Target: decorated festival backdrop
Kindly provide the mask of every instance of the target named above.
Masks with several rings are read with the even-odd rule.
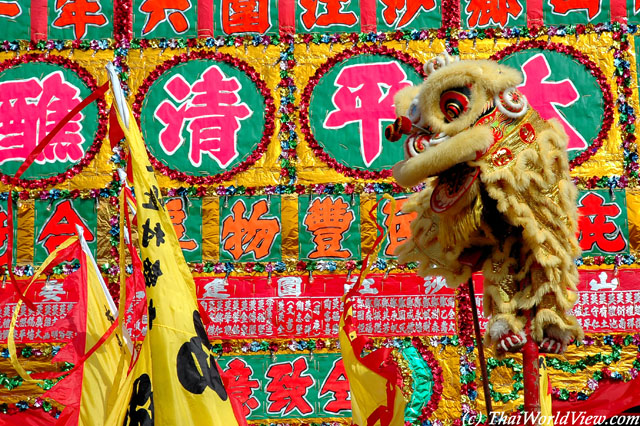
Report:
[[[423,81],[422,63],[444,51],[469,59],[490,58],[521,70],[524,77],[519,89],[544,119],[557,118],[568,134],[571,174],[579,189],[580,235],[580,295],[574,313],[588,334],[584,341],[572,344],[565,355],[547,357],[554,403],[595,400],[608,386],[632,382],[640,367],[640,194],[635,120],[638,103],[636,23],[640,22],[639,0],[496,0],[315,0],[82,0],[2,0],[0,8],[0,180],[0,271],[6,277],[8,234],[14,233],[14,273],[26,281],[47,256],[80,225],[116,300],[119,286],[118,168],[127,166],[122,147],[111,147],[107,137],[110,94],[76,114],[19,180],[12,177],[31,151],[64,115],[108,79],[104,66],[113,60],[141,130],[179,241],[196,283],[198,300],[219,363],[251,424],[348,424],[350,413],[348,384],[337,340],[342,295],[353,284],[381,226],[388,233],[355,302],[354,316],[359,333],[371,337],[366,349],[390,346],[403,374],[407,423],[456,425],[485,410],[476,349],[472,335],[468,290],[450,290],[442,277],[418,278],[415,264],[398,264],[393,250],[410,236],[411,215],[393,211],[381,195],[391,194],[400,204],[422,187],[402,188],[393,181],[390,168],[403,157],[403,144],[386,141],[383,128],[394,120],[393,97],[397,90]],[[77,291],[64,285],[64,277],[79,267],[72,261],[55,266],[51,274],[35,283],[36,312],[23,307],[15,330],[19,356],[31,371],[61,371],[72,366],[50,361],[75,333],[55,328],[77,302]],[[26,385],[9,364],[6,340],[16,297],[5,279],[0,286],[0,424],[25,413],[53,420],[64,406],[41,396],[47,386]],[[521,355],[498,358],[490,349],[487,354],[494,410],[512,412],[523,404]],[[126,312],[127,328],[136,340],[144,336],[147,320]],[[7,196],[13,188],[15,228],[8,228]],[[481,312],[482,276],[473,277]]]

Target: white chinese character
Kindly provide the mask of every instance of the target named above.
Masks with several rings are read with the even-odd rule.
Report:
[[[39,294],[43,298],[42,301],[45,302],[52,302],[50,301],[58,302],[62,299],[57,295],[61,295],[66,293],[63,288],[63,283],[56,280],[47,280],[45,284]]]
[[[206,291],[202,298],[211,298],[224,299],[230,297],[230,295],[226,293],[228,283],[225,279],[221,278],[217,278],[212,281],[206,284],[204,287]]]
[[[425,278],[425,294],[435,294],[441,289],[446,286],[446,281],[443,277],[437,276],[431,276]]]
[[[372,287],[375,283],[374,279],[369,278],[365,278],[362,282],[358,293],[363,294],[378,294],[378,290]],[[354,286],[358,279],[358,277],[353,277],[348,281],[353,284],[348,284],[348,283],[344,285],[344,292],[347,293]]]
[[[597,282],[594,278],[588,283],[592,291],[595,291],[603,289],[615,290],[619,284],[619,280],[617,278],[613,278],[609,283],[607,280],[607,273],[603,271],[598,276],[601,282]]]
[[[278,279],[278,297],[297,297],[301,295],[302,291],[301,292],[302,279],[301,277],[292,276],[288,277],[283,277]]]

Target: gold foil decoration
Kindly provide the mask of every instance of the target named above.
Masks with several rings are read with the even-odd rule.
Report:
[[[97,260],[99,264],[112,261],[113,257],[111,255],[111,239],[109,238],[110,234],[111,226],[109,222],[112,216],[118,212],[109,202],[99,202],[97,206],[97,236],[105,236],[102,238],[97,238]]]
[[[215,260],[219,258],[219,224],[220,220],[219,215],[220,198],[216,197],[205,197],[202,201],[202,256],[203,262]]]
[[[376,223],[369,215],[369,212],[373,209],[376,202],[376,196],[369,194],[360,194],[360,210],[361,232],[361,252],[363,258],[373,250],[373,245],[378,235]],[[374,218],[377,218],[377,210],[372,212]],[[370,260],[375,262],[375,259]]]
[[[17,211],[17,223],[13,225],[17,228],[17,234],[13,243],[17,246],[15,263],[20,264],[32,264],[34,259],[35,215],[34,200],[22,200],[13,206]]]
[[[283,195],[281,198],[281,236],[282,258],[285,259],[297,259],[299,251],[298,248],[298,241],[299,231],[298,226],[305,226],[298,223],[298,196],[294,195]]]

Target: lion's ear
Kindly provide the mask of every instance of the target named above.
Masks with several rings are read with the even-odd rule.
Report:
[[[411,103],[420,91],[421,86],[411,86],[403,89],[397,92],[394,97],[394,101],[396,113],[397,116],[407,116],[408,110]]]

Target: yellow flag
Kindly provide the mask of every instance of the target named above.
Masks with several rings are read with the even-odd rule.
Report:
[[[238,424],[228,395],[224,387],[214,354],[198,311],[194,281],[185,261],[169,216],[163,204],[162,197],[139,130],[135,119],[125,103],[129,129],[125,125],[118,109],[118,119],[129,147],[136,201],[138,237],[147,293],[148,315],[148,331],[142,347],[142,354],[150,356],[151,365],[148,385],[152,393],[150,399],[144,401],[144,407],[153,406],[152,419],[154,424],[171,426],[192,425],[234,426]],[[133,412],[138,405],[129,405]],[[134,383],[143,376],[133,377]],[[130,403],[134,403],[135,392]]]
[[[87,325],[86,348],[90,348],[99,343],[98,349],[84,362],[83,371],[81,400],[78,425],[95,425],[98,418],[104,419],[107,415],[107,396],[113,385],[113,380],[117,373],[120,360],[123,354],[120,347],[125,345],[125,339],[117,329],[107,337],[104,343],[100,344],[105,332],[114,325],[115,321],[118,317],[118,313],[85,240],[81,238],[82,247],[87,269]]]
[[[381,231],[374,244],[374,250],[363,260],[363,269],[356,284],[344,297],[344,311],[340,318],[339,339],[343,361],[350,387],[353,425],[360,426],[404,426],[404,414],[406,403],[397,383],[399,376],[397,368],[393,363],[387,362],[391,352],[391,348],[381,348],[363,357],[361,355],[366,339],[357,335],[352,316],[353,302],[352,298],[367,275],[370,269],[368,260],[370,256],[376,257],[380,249],[380,244],[385,234]],[[385,194],[384,199],[388,199],[391,204],[391,217],[395,216],[395,200],[389,196]],[[377,204],[371,210],[373,211],[377,208]],[[378,226],[379,231],[383,230]]]
[[[391,351],[383,347],[359,360],[354,350],[361,351],[364,344],[364,339],[356,335],[354,331],[346,332],[350,329],[351,315],[351,307],[349,307],[345,325],[345,317],[341,318],[339,337],[344,366],[349,381],[352,410],[353,424],[357,426],[404,426],[404,413],[406,403],[402,394],[391,375],[386,375],[382,364]]]
[[[546,363],[546,358],[543,356],[539,356],[539,378],[540,382],[539,384],[540,406],[541,409],[540,414],[540,425],[549,426],[553,426],[552,402],[550,384],[548,374],[548,369]]]

